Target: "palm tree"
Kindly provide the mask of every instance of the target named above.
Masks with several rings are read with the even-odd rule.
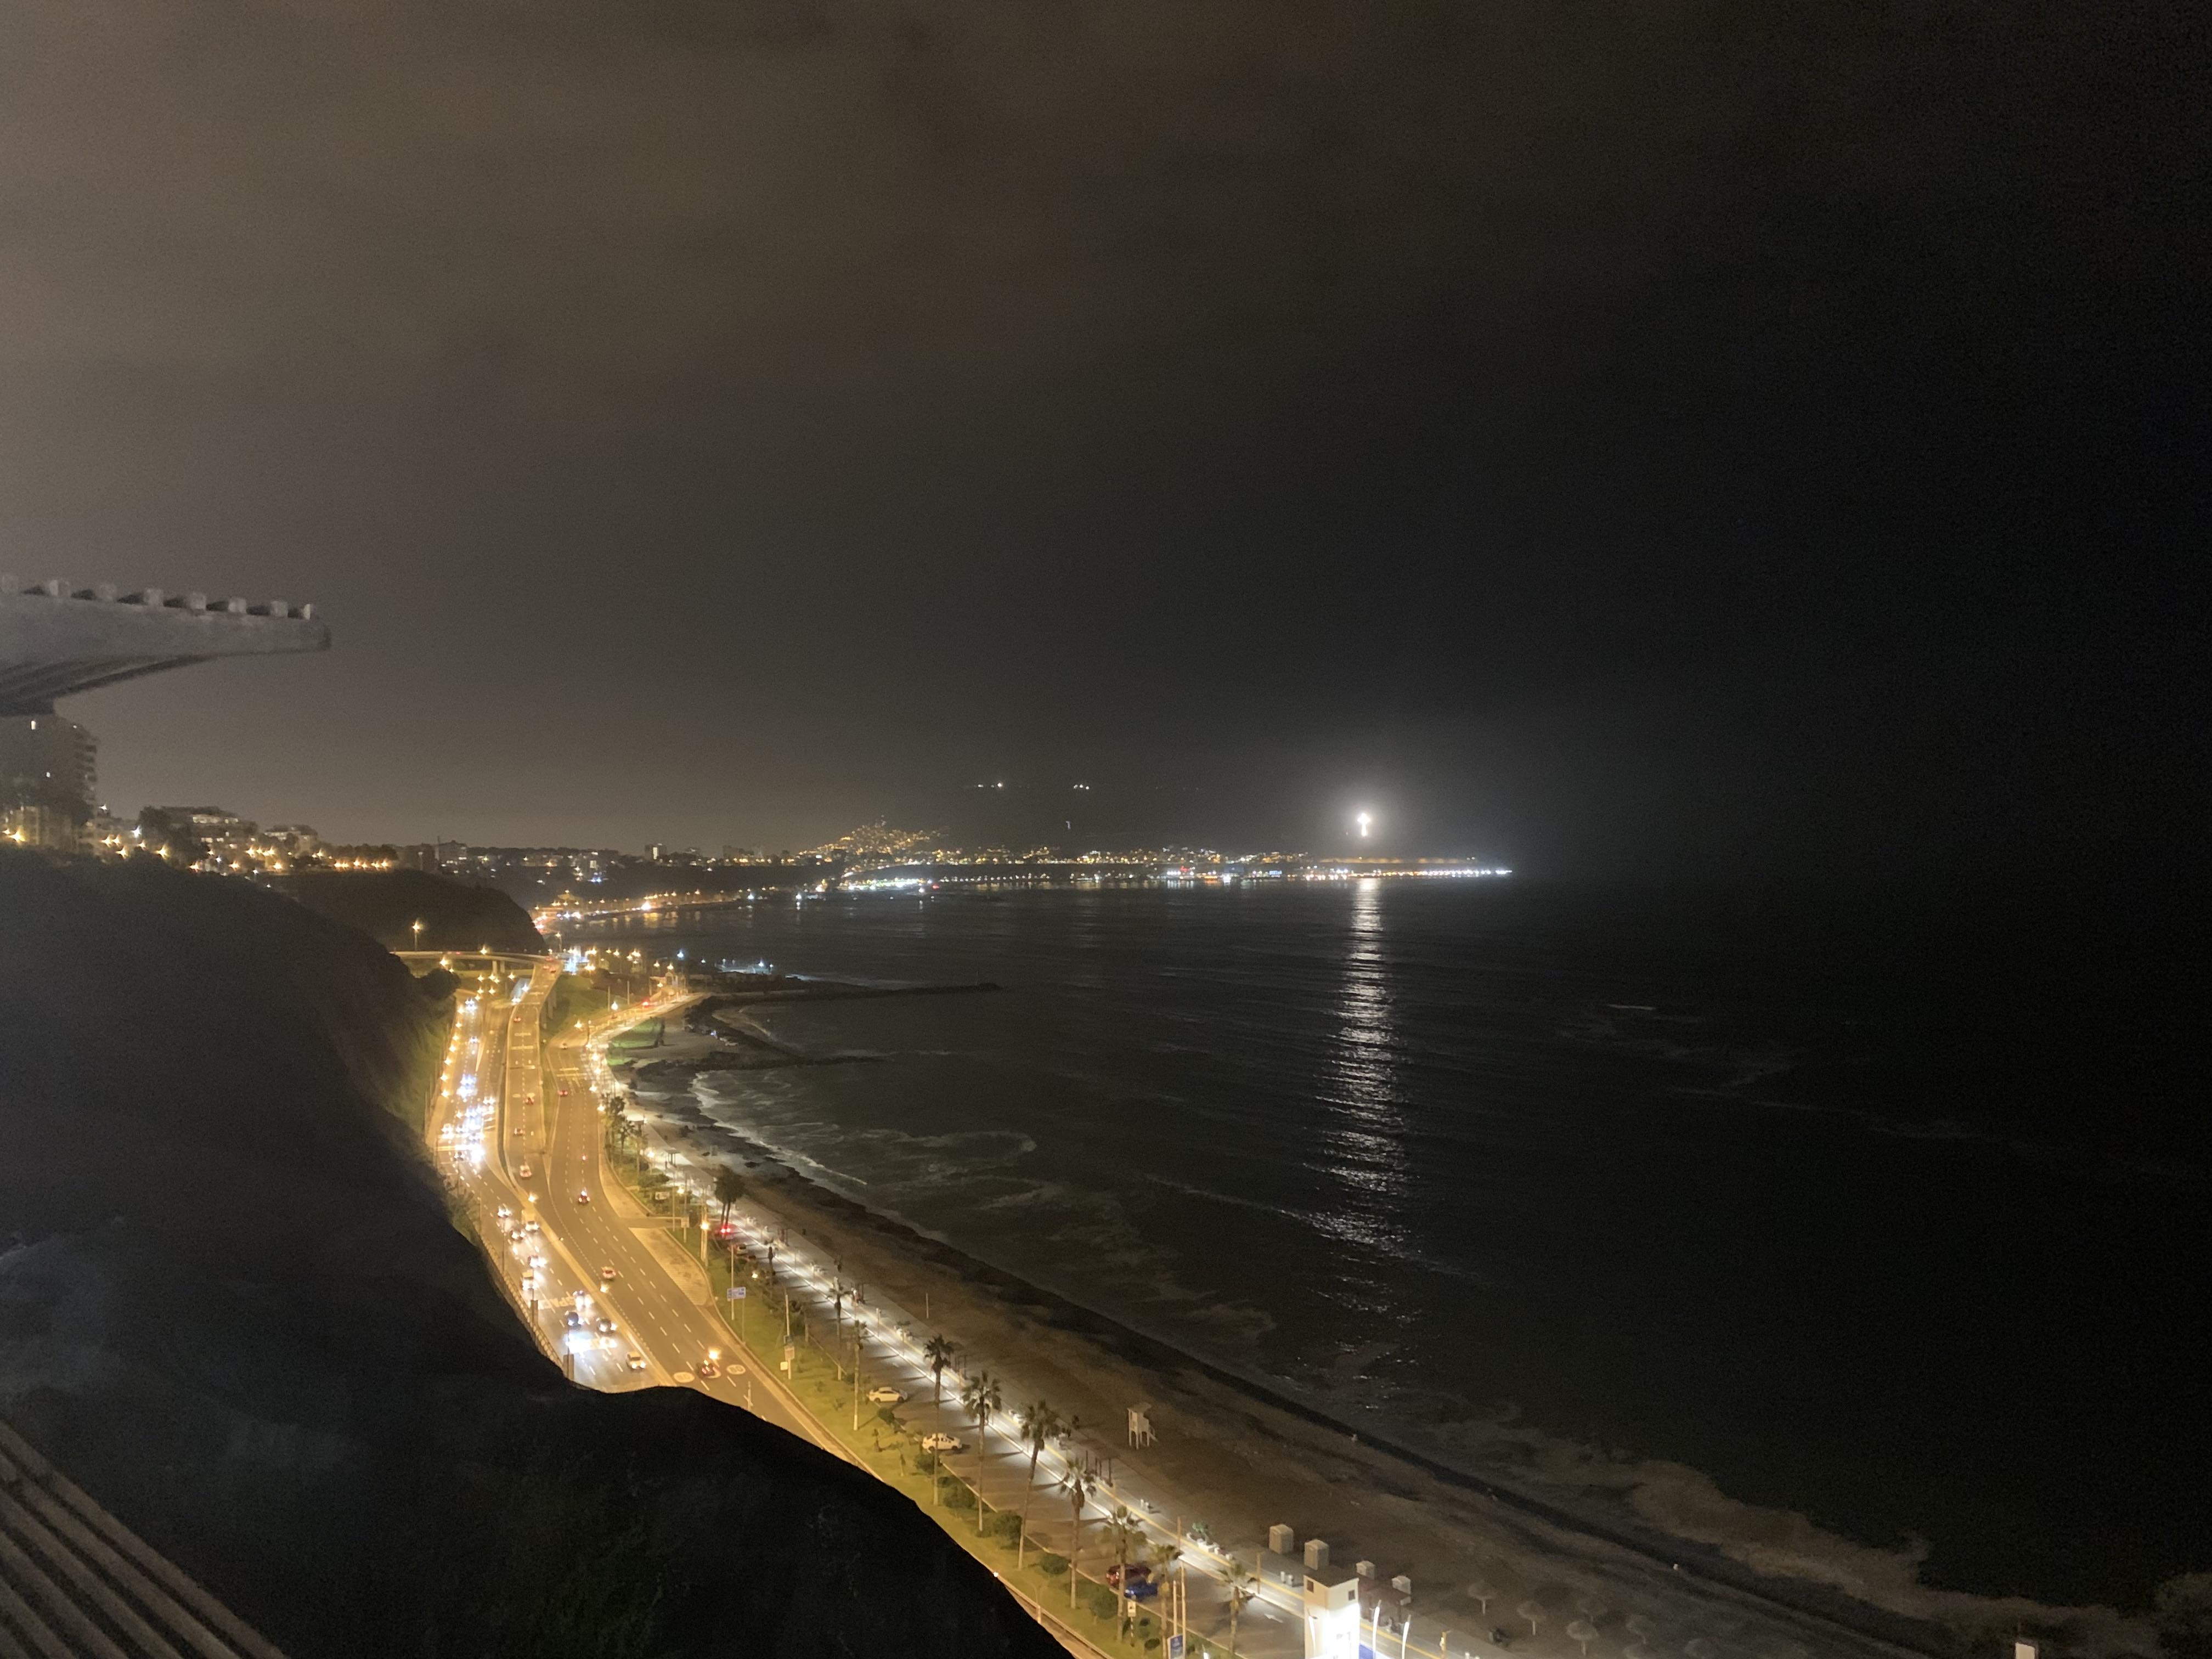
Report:
[[[1000,1384],[986,1372],[979,1371],[967,1384],[962,1394],[962,1404],[968,1414],[975,1419],[980,1441],[987,1430],[990,1419],[1002,1406],[1003,1397]]]
[[[1079,1575],[1074,1567],[1079,1546],[1082,1514],[1097,1485],[1095,1478],[1079,1465],[1071,1462],[1058,1484],[1060,1490],[1067,1494],[1071,1504],[1073,1521],[1068,1560],[1071,1592],[1070,1608],[1074,1608],[1076,1586]]]
[[[933,1404],[941,1407],[942,1374],[951,1364],[957,1352],[956,1346],[942,1334],[932,1336],[923,1349],[923,1358],[932,1370],[933,1382]]]
[[[721,1208],[721,1219],[725,1224],[728,1221],[731,1209],[744,1197],[746,1190],[743,1179],[733,1170],[726,1166],[717,1171],[714,1185],[714,1195]]]
[[[1037,1462],[1044,1447],[1060,1431],[1061,1425],[1056,1410],[1042,1399],[1023,1407],[1019,1419],[1020,1438],[1030,1447],[1028,1477],[1021,1512],[1022,1529],[1018,1535],[1018,1570],[1021,1565],[1025,1548],[1026,1516],[1034,1492]]]
[[[1000,1408],[1003,1397],[1000,1384],[986,1372],[979,1370],[965,1382],[961,1397],[963,1407],[975,1422],[978,1444],[975,1487],[977,1503],[977,1524],[980,1535],[983,1520],[983,1498],[981,1483],[984,1462],[984,1443],[989,1421]]]
[[[1116,1504],[1107,1522],[1107,1540],[1115,1551],[1119,1606],[1119,1628],[1122,1638],[1126,1640],[1133,1610],[1133,1601],[1130,1596],[1127,1568],[1131,1551],[1142,1546],[1146,1534],[1141,1522],[1126,1505]]]
[[[1224,1581],[1230,1609],[1229,1651],[1233,1656],[1236,1651],[1238,1626],[1243,1610],[1259,1593],[1259,1581],[1239,1560],[1232,1557],[1228,1559]]]

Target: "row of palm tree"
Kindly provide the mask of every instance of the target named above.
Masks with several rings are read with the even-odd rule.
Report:
[[[1106,1540],[1114,1551],[1120,1586],[1120,1633],[1126,1640],[1134,1616],[1134,1602],[1126,1593],[1132,1559],[1145,1559],[1160,1583],[1181,1558],[1182,1545],[1169,1539],[1147,1547],[1146,1524],[1124,1505],[1116,1505],[1106,1521]],[[1065,1417],[1042,1398],[1022,1406],[1018,1413],[1018,1438],[1030,1451],[1017,1540],[1017,1569],[1024,1565],[1030,1506],[1037,1487],[1036,1472],[1042,1452],[1051,1442],[1078,1431],[1079,1419]],[[1093,1471],[1071,1460],[1055,1486],[1071,1504],[1071,1540],[1068,1555],[1071,1609],[1074,1605],[1080,1576],[1073,1566],[1080,1548],[1083,1516],[1103,1484]],[[959,1403],[975,1425],[980,1445],[991,1419],[1004,1406],[1001,1384],[981,1370],[963,1381]],[[1243,1563],[1228,1557],[1225,1580],[1229,1613],[1228,1648],[1233,1654],[1243,1612],[1259,1594],[1259,1580]],[[923,1346],[922,1356],[933,1376],[933,1405],[941,1409],[944,1374],[955,1367],[960,1350],[942,1333],[932,1335]],[[979,1524],[982,1506],[979,1481],[977,1498]]]

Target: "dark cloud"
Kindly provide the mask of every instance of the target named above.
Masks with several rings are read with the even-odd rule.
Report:
[[[1290,836],[1358,788],[1402,801],[1426,836],[1537,862],[1594,864],[1651,849],[1693,866],[2160,837],[2200,751],[2179,576],[2200,541],[2203,35],[2179,6],[1376,4],[94,4],[0,9],[0,530],[21,574],[239,588],[321,601],[341,641],[325,661],[209,669],[87,700],[116,798],[201,797],[350,835],[799,842],[983,770],[1205,787],[1219,835]]]

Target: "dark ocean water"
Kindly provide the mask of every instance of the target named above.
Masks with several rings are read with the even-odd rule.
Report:
[[[2180,972],[2188,932],[2151,904],[2140,927],[2073,896],[1668,893],[1549,886],[1514,881],[875,896],[771,902],[629,927],[698,959],[769,960],[781,971],[891,982],[998,981],[1004,994],[869,1000],[777,1011],[770,1029],[811,1051],[881,1054],[882,1062],[715,1076],[702,1085],[721,1115],[813,1176],[988,1261],[1231,1368],[1285,1384],[1354,1419],[1432,1429],[1509,1415],[1546,1435],[1692,1466],[1737,1498],[1796,1511],[1861,1544],[1930,1547],[1923,1577],[1956,1589],[2141,1605],[2160,1577],[2212,1566],[2212,1399],[2203,1360],[2212,1246],[2195,983]]]

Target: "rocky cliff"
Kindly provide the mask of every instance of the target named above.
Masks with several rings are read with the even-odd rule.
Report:
[[[345,872],[310,870],[274,878],[272,886],[318,914],[363,932],[387,948],[472,951],[481,947],[506,951],[538,952],[545,948],[526,912],[513,899],[494,887],[467,884],[416,871]]]
[[[686,1390],[599,1396],[567,1385],[509,1316],[396,1111],[427,1087],[447,1012],[369,939],[265,890],[153,866],[58,865],[9,852],[0,868],[0,1409],[84,1486],[297,1659],[331,1656],[1048,1655],[1058,1651],[977,1566],[903,1498],[775,1429]]]

